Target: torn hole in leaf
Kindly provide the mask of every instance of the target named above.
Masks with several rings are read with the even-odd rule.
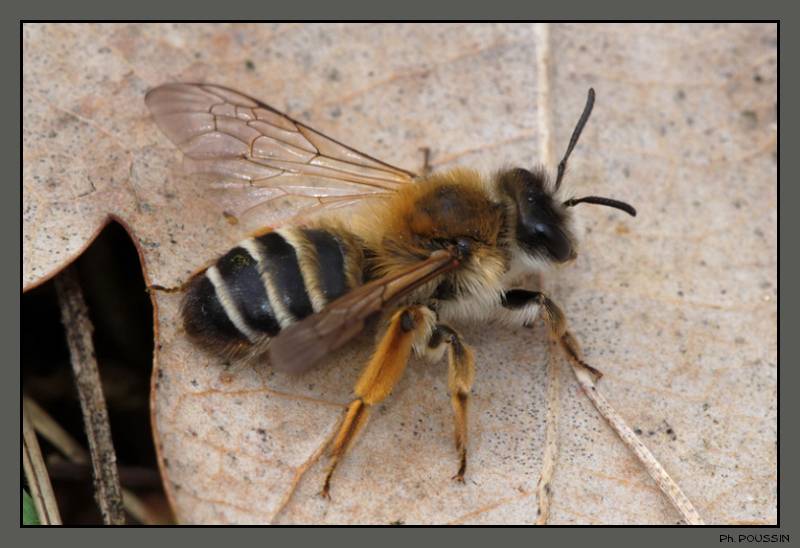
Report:
[[[136,494],[163,524],[171,521],[171,511],[167,505],[156,463],[149,417],[149,397],[153,350],[153,320],[152,305],[145,285],[138,253],[126,230],[118,222],[110,222],[74,263],[93,326],[93,340],[106,402],[122,486]],[[88,452],[88,447],[80,406],[75,390],[74,381],[54,280],[50,280],[23,294],[21,312],[21,372],[23,393],[36,403]],[[50,442],[42,440],[42,448],[64,523],[79,525],[102,523],[94,498],[91,464],[71,461]],[[128,515],[128,523],[139,523],[134,517]]]

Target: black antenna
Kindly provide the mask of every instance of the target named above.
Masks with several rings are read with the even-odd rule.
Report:
[[[594,88],[590,88],[588,92],[587,100],[582,114],[574,130],[570,139],[569,144],[563,158],[560,162],[558,166],[557,178],[555,184],[555,190],[559,189],[566,167],[567,161],[580,136],[581,133],[591,113],[593,107],[595,96]]]
[[[636,216],[636,210],[628,203],[609,198],[594,196],[587,196],[582,198],[570,199],[563,202],[564,207],[571,207],[580,203],[587,203],[607,206],[624,211],[632,216]]]

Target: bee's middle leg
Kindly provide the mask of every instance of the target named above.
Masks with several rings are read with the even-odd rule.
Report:
[[[455,443],[459,458],[459,468],[453,479],[463,483],[467,460],[467,414],[468,398],[474,379],[474,354],[470,347],[463,343],[461,336],[450,326],[443,324],[437,324],[428,342],[428,347],[424,353],[432,361],[438,361],[442,354],[445,344],[448,355],[448,388],[454,413],[455,427]]]
[[[391,317],[388,327],[372,357],[355,385],[354,392],[355,397],[348,406],[347,411],[336,436],[332,440],[330,452],[330,463],[321,494],[328,499],[332,476],[339,462],[367,421],[370,407],[384,400],[390,393],[404,372],[413,347],[423,344],[428,340],[435,324],[435,314],[425,306],[410,306],[399,310]]]

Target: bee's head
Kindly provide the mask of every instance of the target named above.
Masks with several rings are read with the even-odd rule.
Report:
[[[541,169],[533,172],[520,168],[515,168],[499,174],[500,189],[510,201],[513,215],[509,215],[509,235],[526,255],[552,262],[562,263],[574,258],[575,239],[571,229],[571,219],[563,204],[554,199],[552,189],[548,184],[546,175]]]
[[[571,215],[567,208],[582,203],[589,203],[614,207],[635,216],[637,211],[628,204],[614,199],[592,196],[561,201],[557,197],[568,159],[591,112],[594,101],[594,90],[590,89],[583,113],[572,135],[566,152],[558,167],[557,178],[554,184],[550,183],[546,174],[543,170],[530,171],[520,168],[511,169],[500,173],[497,180],[500,192],[510,204],[511,212],[507,229],[512,240],[514,240],[524,254],[532,258],[551,262],[562,263],[574,258],[576,241],[572,231]]]

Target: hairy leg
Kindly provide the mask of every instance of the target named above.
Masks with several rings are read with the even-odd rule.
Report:
[[[372,357],[362,373],[354,388],[355,397],[348,406],[346,413],[338,432],[331,444],[330,455],[331,459],[321,494],[329,499],[330,482],[336,467],[368,419],[370,407],[384,400],[390,393],[404,372],[413,346],[427,339],[430,335],[435,316],[426,306],[409,306],[394,313],[389,322],[388,327]]]
[[[438,324],[434,330],[427,346],[434,352],[446,345],[448,356],[448,388],[454,413],[455,429],[455,443],[459,458],[459,468],[453,479],[463,483],[466,468],[467,442],[467,420],[468,398],[474,379],[474,354],[470,347],[464,344],[460,335],[450,326],[443,324]]]
[[[519,313],[521,318],[533,317],[525,312],[532,307],[538,307],[538,312],[548,328],[552,337],[560,346],[568,358],[594,374],[599,379],[603,373],[591,366],[583,360],[579,344],[567,328],[566,318],[562,310],[548,297],[542,292],[519,289],[513,289],[506,292],[503,297],[502,306],[508,310]]]

